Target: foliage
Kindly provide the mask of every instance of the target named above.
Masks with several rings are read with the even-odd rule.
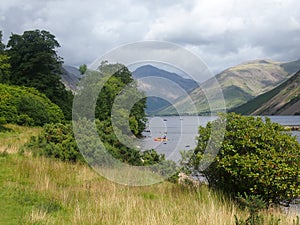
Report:
[[[7,55],[3,54],[0,53],[0,81],[1,83],[5,83],[6,82],[6,78],[9,77],[10,73],[10,69],[11,67],[9,63],[9,57]]]
[[[264,221],[262,217],[258,214],[262,209],[266,208],[266,204],[263,199],[259,196],[250,195],[250,196],[245,193],[244,196],[245,194],[244,198],[242,195],[238,194],[237,199],[242,207],[248,210],[250,214],[248,218],[244,221],[243,220],[239,220],[235,214],[235,217],[236,225],[260,225],[264,224]],[[279,222],[279,220],[278,220],[276,224],[280,223]]]
[[[165,160],[164,155],[160,154],[158,154],[155,150],[151,149],[153,150],[148,150],[143,152],[143,158],[142,156],[143,165],[153,165],[153,164],[161,162],[163,160]]]
[[[86,72],[87,68],[87,65],[85,64],[81,65],[80,64],[79,71],[80,71],[82,75]]]
[[[3,34],[2,36],[2,31],[0,31],[0,54],[2,54],[4,52],[5,46],[2,42],[2,38]]]
[[[81,109],[82,107],[90,109],[93,107],[94,96],[99,96],[94,104],[96,104],[94,115],[92,113],[93,110],[86,110],[84,115],[80,115],[80,117],[84,117],[92,119],[95,117],[101,121],[109,121],[109,127],[112,123],[112,119],[113,117],[118,124],[118,128],[124,133],[131,134],[131,131],[134,135],[139,136],[145,128],[147,119],[145,114],[146,100],[145,95],[141,92],[137,90],[137,85],[133,79],[130,71],[124,65],[118,64],[108,64],[107,62],[103,62],[99,67],[97,71],[92,71],[88,70],[85,77],[81,82],[84,88],[76,96],[77,99],[75,108]],[[116,110],[112,113],[113,106]],[[130,129],[128,131],[128,120]],[[101,93],[98,92],[101,88]]]
[[[45,95],[32,88],[28,88],[15,86],[11,86],[3,84],[0,84],[0,116],[2,123],[13,123],[21,125],[34,125],[41,126],[47,123],[63,122],[64,118],[63,114],[60,108],[49,100]]]
[[[8,49],[6,51],[9,57],[9,62],[11,66],[11,73],[2,79],[6,82],[6,83],[25,86],[29,87],[33,87],[43,93],[52,101],[56,104],[61,107],[67,119],[71,119],[72,97],[71,92],[66,91],[64,86],[60,81],[60,77],[62,60],[56,53],[55,48],[60,47],[59,43],[56,41],[55,36],[47,31],[33,30],[35,31],[25,31],[22,35],[12,34],[7,45]]]
[[[60,47],[59,43],[55,40],[55,36],[46,31],[35,30],[33,31],[26,31],[21,35],[16,34],[12,34],[9,41],[7,45],[8,49],[7,52],[10,57],[10,61],[12,68],[12,76],[10,80],[12,84],[23,85],[28,86],[33,84],[39,89],[45,88],[47,84],[43,81],[54,79],[52,80],[59,80],[59,77],[57,75],[60,71],[60,67],[62,62],[60,57],[58,57],[56,53],[55,48]]]
[[[199,127],[199,134],[197,147],[192,151],[187,154],[182,162],[186,170],[197,176],[204,175],[212,187],[216,187],[234,195],[238,193],[246,193],[249,195],[260,195],[268,204],[272,202],[277,204],[284,202],[288,204],[295,198],[300,195],[299,182],[300,176],[299,172],[300,160],[299,152],[300,146],[297,140],[279,124],[271,122],[269,118],[263,119],[259,117],[246,117],[232,113],[230,114],[221,114],[218,119],[212,122],[208,123],[206,127]],[[212,126],[221,123],[227,123],[227,129],[220,149],[216,157],[206,169],[202,169],[201,163],[207,156],[204,152],[210,137]]]
[[[31,150],[35,156],[44,156],[52,158],[56,158],[63,161],[76,162],[85,162],[82,156],[78,150],[75,140],[72,134],[72,126],[69,124],[65,124],[57,123],[55,124],[49,124],[45,125],[41,134],[37,137],[32,137],[31,141],[25,146]]]
[[[63,161],[78,162],[87,162],[92,165],[96,164],[109,163],[110,157],[108,157],[107,152],[115,158],[132,165],[140,166],[143,165],[152,165],[164,161],[164,156],[159,154],[153,150],[141,152],[137,149],[132,149],[125,146],[119,141],[112,131],[112,127],[108,126],[108,122],[96,120],[96,125],[99,136],[95,137],[93,139],[93,132],[87,133],[85,131],[79,131],[82,135],[76,140],[75,140],[71,124],[63,124],[59,123],[55,124],[49,124],[45,125],[41,134],[37,137],[33,137],[29,143],[24,148],[30,150],[36,155],[59,159]],[[85,159],[81,154],[76,143],[80,141],[81,145],[87,147],[84,153]],[[83,120],[78,121],[80,129],[84,129],[90,121]],[[104,149],[99,148],[98,139],[99,137],[106,148]]]
[[[11,66],[9,62],[9,57],[5,54],[4,49],[5,51],[5,46],[2,42],[2,31],[0,31],[0,81],[1,83],[6,82],[5,78],[9,77],[10,73],[10,70]]]
[[[136,84],[133,79],[131,73],[128,68],[120,64],[108,64],[107,62],[103,62],[99,67],[100,75],[103,76],[99,83],[103,82],[102,79],[108,79],[105,83],[97,100],[96,113],[95,111],[96,116],[100,121],[107,120],[111,120],[112,108],[113,104],[117,104],[115,100],[117,96],[121,98],[120,103],[126,105],[122,105],[119,107],[117,106],[115,107],[119,110],[115,113],[123,117],[122,110],[128,106],[130,102],[134,102],[135,100],[139,100],[133,106],[130,110],[129,119],[130,128],[132,132],[136,135],[140,135],[145,128],[146,120],[145,110],[146,106],[146,101],[145,97],[143,93],[138,91]],[[126,94],[120,96],[122,89],[124,92],[124,88]],[[123,125],[127,127],[127,123]]]

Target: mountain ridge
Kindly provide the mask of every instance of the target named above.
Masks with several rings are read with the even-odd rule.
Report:
[[[258,96],[250,101],[232,110],[234,112],[242,114],[251,115],[291,115],[300,114],[300,70],[287,80],[276,87],[270,91]]]
[[[169,72],[151,65],[145,65],[138,68],[132,72],[134,79],[138,80],[139,86],[143,86],[145,90],[150,88],[154,94],[161,92],[161,97],[148,97],[146,112],[150,115],[174,115],[178,114],[176,109],[180,109],[180,112],[186,115],[199,115],[210,113],[211,106],[217,108],[222,102],[219,96],[214,96],[214,92],[217,88],[212,85],[214,78],[218,81],[222,90],[226,104],[226,108],[230,110],[242,105],[260,95],[273,89],[285,81],[300,69],[300,60],[288,62],[278,62],[266,59],[249,61],[226,69],[200,85],[201,88],[205,87],[211,94],[212,102],[208,103],[207,99],[204,92],[195,81],[183,77],[175,73]],[[77,68],[65,64],[63,67],[62,81],[69,90],[76,92],[76,86],[79,82],[82,76]],[[191,101],[187,101],[186,92],[196,105],[196,107],[191,107]],[[163,79],[169,80],[171,85],[161,83]],[[168,101],[164,100],[165,96]]]
[[[132,72],[133,78],[137,80],[138,82],[139,89],[147,93],[148,94],[147,101],[147,105],[146,114],[152,115],[167,107],[171,107],[172,103],[184,93],[189,93],[199,85],[194,80],[182,77],[176,73],[165,70],[155,67],[151,65],[144,65],[139,67]]]
[[[291,74],[296,72],[296,68],[300,69],[300,60],[284,63],[267,60],[252,60],[227,69],[223,71],[215,76],[223,92],[227,110],[231,109],[243,104],[259,95],[272,89],[289,78]],[[205,101],[206,97],[201,89],[202,88],[195,88],[190,94],[193,100],[194,105],[196,105],[197,111],[187,110],[186,113],[191,115],[200,114],[205,114],[210,112],[210,106],[217,105],[220,99],[213,99],[213,101],[209,103]],[[186,99],[180,99],[173,104],[177,108],[192,108],[189,107]],[[173,108],[168,107],[159,112],[159,115],[169,115],[176,114]],[[211,86],[208,80],[201,84],[202,87],[212,92],[216,87]]]

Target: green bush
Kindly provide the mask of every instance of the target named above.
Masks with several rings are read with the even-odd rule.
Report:
[[[27,126],[33,126],[35,124],[33,119],[26,114],[20,114],[22,115],[18,115],[16,121],[16,122],[18,125]]]
[[[29,143],[24,146],[23,150],[29,150],[36,156],[44,156],[70,162],[78,162],[85,163],[86,161],[91,165],[108,165],[112,164],[110,155],[114,157],[114,158],[131,165],[142,166],[152,165],[161,162],[165,163],[159,166],[162,168],[155,167],[155,170],[160,171],[164,171],[174,165],[167,161],[165,161],[164,155],[159,154],[153,150],[142,152],[137,149],[132,149],[125,146],[119,141],[112,131],[112,127],[108,126],[109,122],[96,120],[96,125],[99,136],[94,137],[92,132],[88,130],[79,130],[76,132],[82,134],[75,140],[73,132],[72,124],[63,124],[59,123],[53,124],[46,124],[43,128],[43,130],[38,137],[32,137]],[[84,119],[76,122],[81,124],[75,127],[78,129],[85,129],[90,122]],[[78,147],[77,142],[82,147],[86,146],[84,154],[84,159]],[[105,149],[101,149],[99,142],[99,137],[106,148]]]
[[[249,195],[259,195],[268,203],[280,203],[284,202],[288,204],[295,198],[300,195],[300,187],[299,189],[300,175],[299,167],[300,165],[300,145],[296,139],[280,125],[276,123],[272,123],[269,118],[263,119],[259,117],[246,117],[231,113],[226,115],[222,113],[216,121],[208,123],[206,127],[200,127],[197,147],[192,151],[184,155],[182,162],[186,170],[196,176],[204,175],[207,179],[210,186],[223,190],[228,193],[235,195],[239,193],[245,193]],[[201,169],[206,156],[204,152],[210,137],[211,130],[213,126],[220,123],[226,123],[226,132],[220,149],[217,155],[210,165],[205,169]]]
[[[7,122],[5,118],[6,117],[1,116],[3,117],[0,117],[0,126],[7,123]]]
[[[3,118],[2,121],[6,121],[8,123],[15,123],[21,125],[34,125],[41,126],[47,123],[53,123],[60,122],[64,121],[64,116],[61,109],[56,105],[49,100],[45,95],[32,88],[28,88],[16,86],[11,86],[3,84],[0,84],[0,118]]]
[[[84,160],[78,149],[77,145],[73,136],[72,127],[70,124],[65,124],[57,123],[55,124],[46,124],[43,129],[42,133],[37,137],[32,137],[29,143],[26,144],[25,148],[30,149],[35,156],[45,156],[51,158],[55,158],[59,159],[63,161],[76,162],[84,162]]]

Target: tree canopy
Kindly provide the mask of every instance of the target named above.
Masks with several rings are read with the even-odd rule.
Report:
[[[113,106],[119,105],[115,98],[124,98],[119,100],[126,104],[119,107],[117,114],[121,116],[120,114],[125,115],[124,109],[136,100],[136,103],[129,109],[129,120],[131,131],[137,136],[141,134],[145,127],[146,121],[145,109],[146,107],[146,98],[144,94],[138,90],[135,81],[133,80],[131,72],[124,65],[118,64],[110,64],[107,62],[103,62],[99,67],[97,71],[92,71],[88,70],[85,77],[83,87],[84,90],[75,97],[82,99],[77,101],[76,100],[76,105],[81,102],[83,105],[76,106],[76,108],[90,108],[94,106],[86,106],[97,93],[98,97],[96,101],[95,114],[93,115],[89,115],[91,110],[87,110],[81,113],[87,113],[83,117],[90,118],[94,117],[102,121],[108,121],[110,126],[113,115],[112,110]],[[122,96],[122,92],[128,90],[127,95]],[[99,87],[102,87],[100,92]]]
[[[5,53],[5,46],[2,42],[2,31],[0,31],[0,82],[6,82],[9,77],[10,73],[11,66],[9,62],[9,58]]]
[[[11,73],[4,80],[5,82],[10,84],[31,87],[35,88],[46,95],[52,101],[61,107],[66,117],[70,120],[71,116],[72,96],[70,92],[67,92],[64,86],[60,81],[60,76],[62,63],[62,59],[57,55],[56,50],[60,45],[52,34],[47,31],[34,30],[32,31],[25,31],[22,35],[12,34],[7,45],[7,49],[6,51],[9,57],[9,62],[11,66]]]
[[[85,64],[83,64],[79,66],[79,70],[82,75],[86,72],[87,68],[87,65]]]
[[[2,54],[4,52],[5,46],[2,42],[2,38],[3,34],[2,36],[2,31],[0,31],[0,54]]]

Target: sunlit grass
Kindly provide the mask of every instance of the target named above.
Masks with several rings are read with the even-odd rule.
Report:
[[[42,128],[38,127],[27,127],[10,124],[8,124],[4,126],[9,129],[8,131],[4,132],[0,132],[0,152],[4,152],[5,151],[9,153],[14,153],[18,152],[19,148],[25,144],[30,138],[32,136],[36,136],[41,132]]]
[[[139,187],[134,187],[117,184],[101,177],[92,169],[86,165],[65,163],[55,160],[44,158],[34,158],[30,155],[4,154],[0,156],[0,224],[123,224],[147,224],[151,225],[194,224],[216,225],[223,224],[235,224],[234,214],[241,218],[246,218],[248,213],[239,209],[234,202],[204,185],[197,189],[188,188],[167,182],[163,182],[149,186]],[[269,210],[263,213],[266,222],[271,221],[273,217],[282,219],[280,224],[293,224],[294,217],[287,216],[276,210]],[[27,136],[21,132],[39,133],[39,129],[31,128],[25,128],[19,132],[19,137],[23,136],[22,143]],[[8,141],[5,143],[14,143]]]

